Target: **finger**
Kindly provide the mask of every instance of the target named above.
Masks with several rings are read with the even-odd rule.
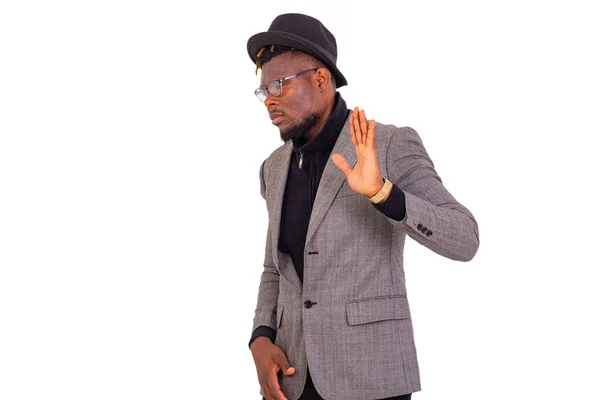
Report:
[[[268,400],[272,400],[272,397],[269,391],[269,390],[268,386],[264,380],[263,379],[260,383],[261,388],[264,399]]]
[[[272,370],[274,371],[267,376],[267,380],[268,392],[271,397],[276,400],[287,400],[280,388],[279,383],[277,378],[277,374],[276,370]]]
[[[281,390],[276,391],[278,392],[274,392],[274,400],[287,400],[287,399]]]
[[[350,113],[350,134],[353,145],[356,147],[358,142],[357,143],[356,136],[356,132],[354,128],[354,121],[356,114],[357,107],[355,107],[354,111],[351,115]]]
[[[269,392],[268,388],[265,384],[264,386],[261,386],[262,392],[265,400],[271,400],[273,399],[270,393]]]
[[[365,112],[364,110],[361,110],[359,117],[360,119],[360,125],[362,134],[365,135],[365,138],[362,139],[366,139],[366,133],[367,135],[368,129],[368,125]]]
[[[362,144],[362,132],[360,127],[359,118],[359,113],[357,113],[354,119],[354,124],[353,122],[357,144]]]
[[[286,375],[291,375],[295,372],[295,368],[291,366],[284,352],[283,351],[277,356],[276,361],[277,363],[282,372]]]
[[[352,171],[352,167],[349,164],[342,156],[338,154],[333,154],[332,159],[335,165],[343,172],[347,178]]]
[[[376,121],[374,120],[370,120],[372,121],[369,121],[367,137],[367,147],[375,149],[375,131]]]
[[[295,368],[291,366],[289,364],[284,368],[282,368],[282,372],[287,376],[293,375],[295,372]]]
[[[293,367],[289,367],[289,368],[284,370],[284,374],[287,376],[290,376],[294,374],[295,372],[295,368]]]

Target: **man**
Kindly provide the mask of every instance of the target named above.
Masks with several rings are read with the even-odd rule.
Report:
[[[438,254],[454,260],[470,261],[479,249],[478,226],[472,214],[445,189],[417,133],[409,127],[400,128],[367,120],[364,110],[348,110],[337,88],[348,84],[337,66],[337,41],[319,20],[301,14],[283,14],[274,19],[268,31],[253,35],[246,44],[250,57],[261,72],[261,87],[254,92],[265,105],[273,124],[278,127],[284,143],[263,162],[260,169],[261,195],[265,198],[269,217],[264,263],[259,289],[250,347],[255,362],[262,395],[267,399],[340,400],[409,399],[412,393],[420,390],[419,370],[404,276],[403,251],[406,234]]]

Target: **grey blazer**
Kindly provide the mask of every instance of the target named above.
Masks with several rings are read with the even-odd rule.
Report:
[[[403,253],[406,235],[435,252],[452,260],[469,261],[474,257],[479,247],[478,226],[472,214],[449,193],[438,176],[417,132],[410,128],[377,123],[375,134],[381,174],[404,191],[406,202],[406,218],[402,221],[391,220],[377,210],[365,196],[357,194],[350,188],[343,174],[330,159],[326,164],[316,196],[305,242],[304,283],[300,281],[289,255],[279,252],[277,248],[283,197],[292,149],[291,141],[282,145],[265,160],[260,169],[261,194],[266,201],[269,219],[264,262],[252,331],[263,324],[277,330],[276,344],[283,349],[296,372],[291,376],[279,376],[281,387],[288,400],[297,400],[303,391],[309,363],[314,386],[325,400],[362,400],[387,398],[420,390],[419,370],[404,276]],[[340,153],[353,166],[356,161],[356,153],[351,141],[348,118],[331,153]]]

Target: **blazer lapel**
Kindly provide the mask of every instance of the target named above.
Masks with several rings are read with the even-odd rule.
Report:
[[[357,160],[356,151],[350,137],[349,116],[338,137],[328,161],[327,162],[320,181],[312,211],[306,239],[306,244],[315,232],[331,205],[340,188],[343,184],[345,180],[345,176],[333,162],[331,158],[332,154],[340,154],[353,167]]]
[[[281,221],[282,207],[289,169],[292,149],[293,145],[290,140],[282,150],[277,161],[272,170],[272,180],[269,193],[271,207],[270,212],[272,251],[272,255],[276,266],[280,272],[293,286],[297,287],[299,291],[302,291],[302,286],[298,275],[292,263],[283,262],[284,255],[278,249]]]

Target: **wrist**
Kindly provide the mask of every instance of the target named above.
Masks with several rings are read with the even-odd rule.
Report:
[[[253,340],[253,341],[251,345],[250,346],[250,350],[252,351],[258,346],[260,346],[267,343],[272,344],[271,339],[266,336],[260,336]]]
[[[369,199],[373,197],[378,193],[380,192],[383,187],[384,183],[385,185],[385,180],[383,177],[381,180],[381,185],[374,191],[366,194],[366,198],[367,196]]]
[[[382,202],[386,200],[389,196],[391,192],[392,187],[392,183],[388,180],[384,178],[382,178],[383,182],[382,186],[378,192],[371,196],[368,196],[370,201],[375,204],[381,203]]]

